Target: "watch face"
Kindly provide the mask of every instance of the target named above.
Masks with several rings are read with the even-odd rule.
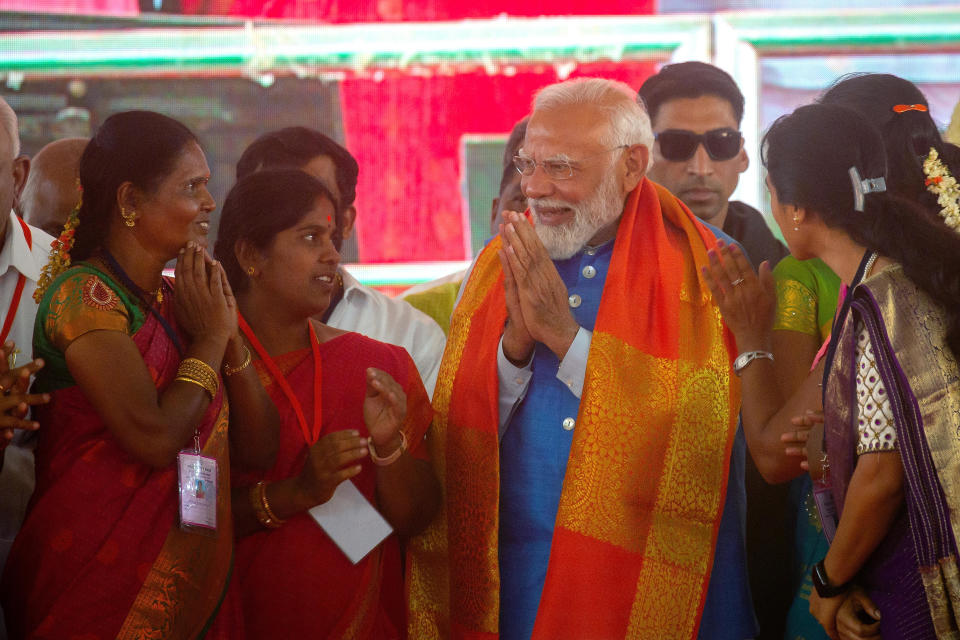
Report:
[[[739,373],[752,359],[752,353],[745,353],[740,355],[735,359],[734,364],[734,372]]]

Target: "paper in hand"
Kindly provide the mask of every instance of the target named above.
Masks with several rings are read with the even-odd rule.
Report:
[[[332,497],[326,503],[310,508],[309,513],[352,562],[356,564],[362,559],[393,531],[391,526],[360,492],[352,482],[348,480],[339,484]]]

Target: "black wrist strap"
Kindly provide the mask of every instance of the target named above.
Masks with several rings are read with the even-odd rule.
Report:
[[[850,583],[848,582],[841,585],[833,586],[830,583],[825,568],[823,559],[814,566],[811,572],[812,582],[817,591],[818,595],[822,598],[832,598],[841,595],[847,591]]]

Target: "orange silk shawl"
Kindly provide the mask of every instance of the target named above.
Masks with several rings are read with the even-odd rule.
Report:
[[[703,608],[726,491],[729,463],[740,403],[738,379],[730,374],[735,347],[699,271],[716,239],[671,193],[646,179],[629,196],[621,220],[590,347],[584,387],[555,526],[548,570],[532,638],[695,638]],[[495,238],[478,257],[453,319],[434,397],[435,419],[431,453],[445,493],[441,512],[428,529],[410,543],[408,573],[409,637],[424,640],[439,638],[496,639],[499,626],[499,477],[497,349],[506,317],[501,267],[497,255],[501,240]]]

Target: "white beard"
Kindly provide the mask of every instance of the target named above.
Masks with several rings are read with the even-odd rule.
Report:
[[[615,173],[611,171],[595,191],[587,198],[577,205],[556,198],[528,199],[529,205],[537,234],[552,260],[562,260],[570,258],[580,251],[597,232],[612,222],[621,215],[624,201],[617,184]],[[553,226],[541,223],[537,208],[571,208],[575,214],[570,222]]]

